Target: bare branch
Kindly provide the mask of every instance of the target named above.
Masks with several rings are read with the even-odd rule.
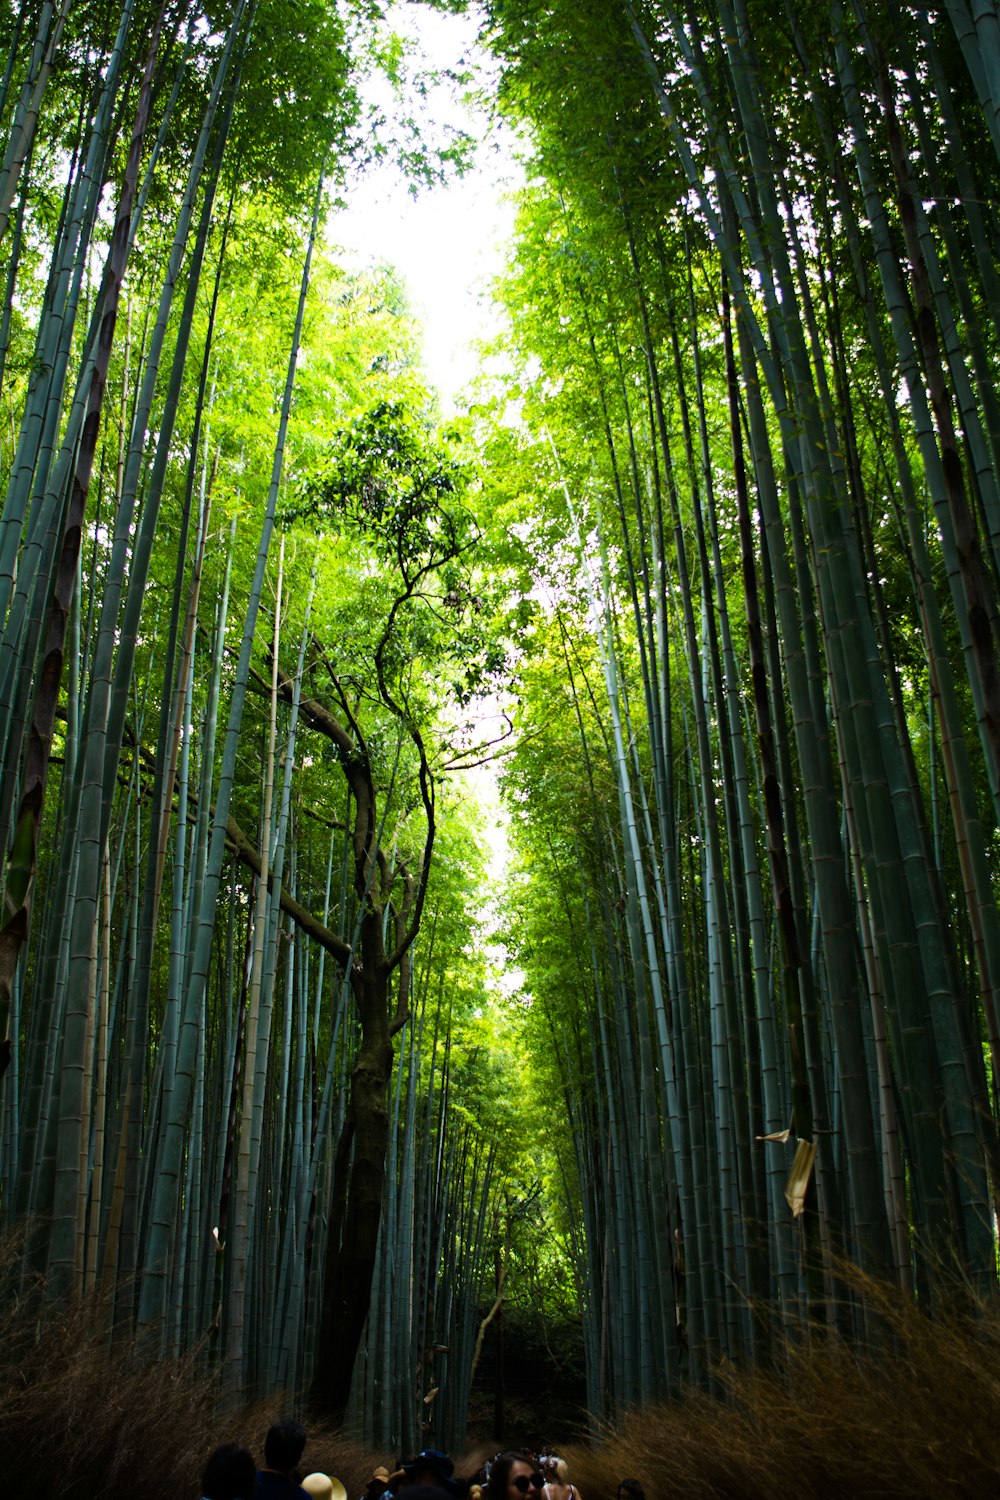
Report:
[[[352,948],[347,942],[317,919],[309,910],[300,904],[282,883],[279,894],[280,908],[309,936],[316,940],[346,968],[352,965],[354,957]],[[260,878],[262,865],[260,855],[231,815],[227,820],[226,831],[227,842],[239,860]],[[273,893],[274,877],[271,871],[268,876],[268,889]]]

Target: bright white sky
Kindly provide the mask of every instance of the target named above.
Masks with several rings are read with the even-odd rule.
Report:
[[[489,121],[486,111],[442,88],[430,103],[432,116],[461,127],[481,141],[474,168],[462,178],[412,197],[403,175],[390,164],[377,168],[345,193],[347,206],[329,224],[329,237],[345,260],[365,264],[392,263],[406,281],[412,308],[424,327],[424,366],[446,412],[461,404],[461,392],[479,370],[474,342],[497,331],[499,321],[489,302],[489,280],[502,269],[505,243],[513,231],[514,207],[509,196],[523,183],[524,174],[514,155],[514,137]],[[476,45],[477,18],[430,11],[417,0],[399,0],[390,13],[392,28],[412,40],[431,68],[471,69],[484,92],[489,90],[490,61]],[[499,881],[508,860],[507,817],[499,802],[495,765],[465,774],[465,786],[484,808],[491,878]],[[519,988],[523,975],[509,965],[503,945],[486,943],[498,986],[510,994]],[[487,931],[496,920],[496,908],[490,899],[481,914]],[[499,732],[500,716],[482,721],[483,735]],[[388,89],[373,96],[386,113],[392,109]]]
[[[453,408],[479,365],[472,343],[496,331],[497,319],[488,306],[488,280],[502,268],[504,242],[512,232],[514,209],[508,195],[524,180],[509,134],[489,122],[486,113],[442,88],[432,100],[433,114],[463,127],[482,141],[472,172],[440,188],[425,189],[414,199],[401,173],[388,163],[372,171],[347,193],[347,207],[330,223],[330,237],[348,258],[367,263],[391,262],[405,278],[414,312],[424,325],[425,368],[446,409]],[[488,86],[490,61],[476,45],[477,18],[431,11],[416,0],[403,0],[390,12],[393,29],[407,36],[432,67],[471,67],[482,86]]]

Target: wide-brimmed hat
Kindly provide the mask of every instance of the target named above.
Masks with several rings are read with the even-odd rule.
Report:
[[[344,1484],[339,1480],[318,1471],[306,1476],[301,1482],[301,1488],[315,1500],[347,1500],[347,1493]]]
[[[382,1482],[384,1484],[388,1484],[390,1479],[389,1471],[383,1466],[378,1466],[373,1471],[366,1483],[366,1487],[376,1481]]]

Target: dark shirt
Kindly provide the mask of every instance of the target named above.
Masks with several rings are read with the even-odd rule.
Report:
[[[254,1495],[254,1500],[312,1500],[307,1492],[288,1477],[273,1471],[262,1470],[257,1472]]]

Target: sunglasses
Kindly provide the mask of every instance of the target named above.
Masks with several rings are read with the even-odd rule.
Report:
[[[536,1472],[529,1476],[521,1475],[512,1480],[513,1486],[522,1494],[526,1495],[531,1488],[540,1489],[544,1486],[545,1480],[542,1474]]]

